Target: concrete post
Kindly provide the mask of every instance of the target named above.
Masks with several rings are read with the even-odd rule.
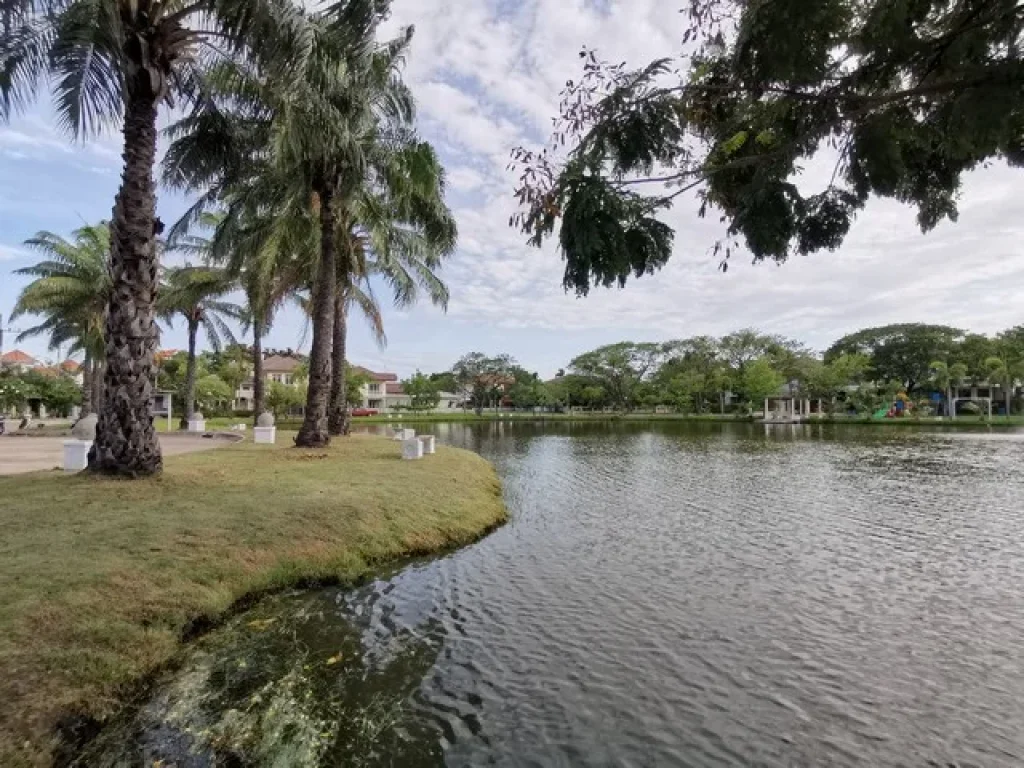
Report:
[[[411,439],[404,439],[402,442],[402,456],[403,460],[413,460],[422,459],[424,446],[420,440],[415,437]]]
[[[427,455],[436,454],[436,440],[434,435],[422,435],[418,437],[423,445],[423,454]]]
[[[65,473],[76,473],[85,470],[88,464],[88,454],[92,445],[92,441],[73,439],[64,441],[63,445],[64,449],[63,462],[63,466]]]

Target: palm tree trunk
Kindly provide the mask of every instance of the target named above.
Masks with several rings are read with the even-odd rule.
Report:
[[[1007,420],[1011,416],[1012,400],[1012,382],[1008,381],[1006,382],[1005,397],[1005,413]]]
[[[199,325],[197,320],[189,317],[188,326],[188,349],[183,410],[183,416],[181,422],[181,428],[187,428],[189,421],[193,420],[195,412],[195,401],[197,365],[196,350]]]
[[[98,415],[103,405],[105,367],[105,363],[100,360],[93,360],[92,365],[92,393],[91,408],[92,412]]]
[[[265,386],[263,370],[263,356],[262,347],[263,325],[261,318],[255,318],[253,324],[254,341],[253,346],[253,420],[254,426],[258,425],[258,420],[265,408]]]
[[[345,308],[345,295],[343,286],[338,286],[335,299],[333,326],[333,341],[332,372],[329,423],[329,434],[334,435],[347,435],[350,431],[350,423],[347,399],[346,376],[346,362],[347,320]]]
[[[313,335],[309,366],[309,378],[304,421],[295,440],[296,445],[302,447],[321,447],[329,444],[328,411],[330,399],[334,310],[337,277],[333,203],[333,190],[330,184],[324,183],[317,189],[320,199],[321,255],[314,290],[312,319]]]
[[[112,288],[106,323],[106,359],[103,402],[98,415],[96,438],[90,464],[93,470],[104,473],[137,476],[158,473],[162,468],[162,456],[152,417],[156,370],[154,359],[157,337],[154,310],[157,287],[157,269],[154,167],[157,141],[157,102],[154,94],[136,83],[129,83],[123,129],[124,142],[122,182],[115,201],[111,226],[111,260]]]
[[[89,413],[92,407],[93,395],[93,378],[94,362],[88,354],[84,358],[81,368],[82,378],[82,405],[81,410],[83,416]]]

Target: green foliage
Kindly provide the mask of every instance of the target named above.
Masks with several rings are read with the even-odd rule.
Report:
[[[105,353],[104,334],[105,315],[112,287],[110,264],[110,231],[107,222],[84,226],[74,231],[71,242],[46,230],[25,241],[28,247],[44,255],[44,260],[32,266],[16,270],[14,274],[36,278],[22,289],[11,315],[11,320],[23,314],[31,314],[44,318],[41,323],[21,333],[18,340],[39,335],[47,335],[51,349],[68,344],[70,354],[79,351],[94,359],[102,359]]]
[[[589,379],[606,394],[617,408],[628,410],[633,407],[638,386],[651,376],[664,359],[668,349],[664,344],[648,343],[620,342],[602,347],[575,358],[571,361],[569,368],[575,374]]]
[[[33,387],[19,375],[6,371],[0,371],[0,416],[3,412],[14,411],[19,411],[27,404],[28,400],[34,393]]]
[[[234,398],[234,391],[229,384],[215,374],[208,374],[197,379],[195,394],[195,398],[205,415],[227,413]]]
[[[294,386],[282,384],[278,382],[270,382],[267,389],[266,398],[266,407],[278,418],[288,415],[297,408],[301,407],[305,400],[304,390]]]
[[[564,285],[582,295],[593,285],[611,285],[660,269],[671,256],[674,232],[659,216],[689,189],[698,215],[719,214],[726,228],[715,248],[725,263],[741,247],[758,260],[786,261],[792,254],[837,249],[871,196],[891,198],[915,207],[923,231],[956,216],[962,173],[997,158],[1016,166],[1024,163],[1021,38],[1023,26],[1020,4],[1011,0],[930,2],[914,0],[784,0],[692,0],[683,39],[689,50],[681,61],[659,59],[637,69],[601,61],[593,51],[582,51],[583,77],[567,82],[551,143],[545,151],[515,150],[512,158],[521,175],[516,193],[521,209],[511,220],[537,247],[555,233],[566,265]],[[827,182],[814,187],[796,182],[804,165],[824,152],[834,169]]]
[[[740,386],[748,403],[755,406],[766,398],[776,395],[784,383],[784,379],[773,367],[771,361],[765,358],[759,358],[746,365],[740,377]]]
[[[410,408],[415,411],[427,411],[435,409],[440,401],[440,391],[436,382],[417,370],[414,375],[403,382],[403,390],[411,399]]]
[[[877,380],[900,380],[907,389],[914,389],[929,379],[931,366],[934,361],[950,358],[965,335],[964,331],[946,326],[919,324],[899,324],[865,329],[846,336],[834,343],[825,354],[825,360],[831,360],[843,354],[866,354],[871,360],[871,377]]]
[[[362,369],[358,370],[350,366],[346,366],[346,401],[349,406],[360,406],[363,401],[363,388],[370,382],[370,378]],[[303,379],[308,378],[308,360],[303,363],[306,367],[305,375],[299,378]]]

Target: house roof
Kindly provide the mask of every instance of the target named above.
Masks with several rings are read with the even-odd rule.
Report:
[[[81,366],[78,362],[70,359],[63,361],[60,367],[65,371],[70,373],[74,373],[78,372]]]
[[[0,356],[0,362],[11,364],[26,365],[38,365],[39,361],[26,353],[18,349],[15,349]]]
[[[400,382],[396,383],[387,382],[385,386],[386,394],[393,395],[405,395],[404,390],[402,385]]]
[[[360,366],[353,366],[353,371],[360,374],[364,375],[374,381],[381,382],[397,382],[398,378],[397,374],[386,372],[375,372]]]
[[[299,358],[280,355],[272,355],[264,359],[263,364],[263,369],[265,373],[292,373],[300,366],[302,362]]]

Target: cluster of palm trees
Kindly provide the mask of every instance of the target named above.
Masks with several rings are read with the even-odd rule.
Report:
[[[189,301],[223,280],[240,284],[248,300],[243,322],[254,333],[256,400],[262,402],[261,343],[282,303],[296,295],[309,306],[312,340],[305,420],[295,442],[302,446],[320,446],[347,430],[344,400],[345,341],[349,309],[363,307],[381,339],[384,334],[370,285],[386,282],[400,305],[414,301],[421,289],[443,306],[448,295],[435,270],[455,246],[456,226],[444,199],[444,172],[432,147],[416,137],[414,101],[400,73],[413,33],[407,28],[390,40],[377,39],[391,0],[343,0],[309,11],[297,0],[0,0],[0,118],[7,118],[49,82],[62,127],[83,137],[120,124],[124,143],[124,169],[109,228],[109,260],[93,267],[104,272],[103,292],[92,297],[105,311],[85,319],[69,315],[50,331],[76,341],[103,378],[92,468],[102,472],[136,475],[160,471],[161,457],[151,415],[158,316],[168,304],[159,301],[161,234],[169,249],[193,250],[203,265],[166,275],[167,293],[180,298],[192,341],[202,324],[221,330],[207,309]],[[156,215],[157,116],[166,105],[178,119],[166,130],[170,144],[162,161],[162,179],[167,186],[197,194],[199,199],[167,233]],[[32,312],[34,306],[25,292],[20,308]],[[215,291],[203,300],[221,300]]]

